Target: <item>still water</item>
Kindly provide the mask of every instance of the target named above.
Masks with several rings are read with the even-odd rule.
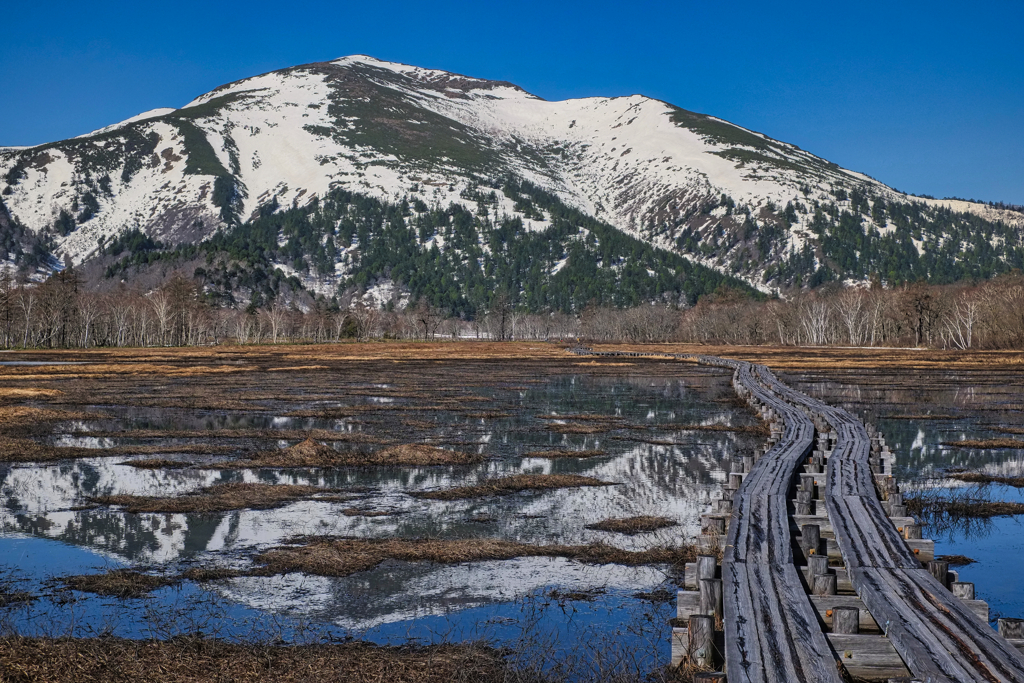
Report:
[[[51,578],[128,566],[172,573],[197,565],[248,568],[255,553],[304,534],[378,538],[494,538],[539,544],[609,543],[630,550],[683,542],[699,532],[699,516],[724,482],[726,457],[752,450],[761,438],[739,432],[683,430],[686,425],[755,426],[755,416],[732,404],[728,372],[710,368],[687,368],[677,377],[594,377],[583,374],[556,376],[525,387],[477,389],[481,396],[503,408],[476,417],[428,410],[403,412],[403,421],[419,426],[418,440],[482,453],[486,462],[470,467],[344,468],[324,470],[147,470],[126,466],[124,457],[95,457],[51,463],[0,466],[0,556],[9,585],[41,596],[29,605],[5,610],[6,618],[22,632],[64,629],[79,636],[102,632],[134,637],[185,630],[199,622],[204,632],[236,637],[264,636],[284,639],[362,637],[381,643],[480,639],[517,647],[526,643],[550,656],[608,641],[650,667],[667,661],[675,584],[666,567],[595,566],[558,558],[532,558],[447,565],[388,561],[375,569],[340,578],[299,575],[239,578],[160,589],[144,600],[119,600],[60,590]],[[388,434],[403,427],[386,421],[294,417],[298,403],[261,415],[141,408],[104,409],[111,418],[67,424],[51,440],[55,444],[101,449],[133,445],[132,429],[317,429]],[[214,514],[129,514],[113,508],[87,508],[89,497],[112,494],[167,496],[234,481],[319,485],[350,491],[344,501],[302,500],[274,510],[245,510]],[[515,473],[582,474],[617,483],[612,485],[450,501],[423,500],[408,495]],[[631,537],[584,528],[609,517],[664,515],[680,525]],[[615,427],[591,434],[562,434],[548,425],[569,422],[576,413],[616,417]],[[551,449],[601,450],[607,454],[583,459],[529,457],[527,453]],[[344,516],[339,510],[351,507],[391,512],[387,517]],[[404,400],[370,393],[363,400]],[[188,439],[166,439],[168,452]],[[224,456],[192,456],[192,461]]]
[[[948,444],[962,440],[1024,439],[1006,431],[1024,428],[1024,376],[1020,373],[916,371],[912,373],[884,375],[858,369],[856,374],[840,372],[823,373],[781,374],[785,382],[833,405],[840,405],[876,424],[895,455],[893,470],[905,491],[925,490],[951,496],[964,494],[991,501],[1024,502],[1024,490],[998,485],[974,486],[945,476],[950,469],[964,469],[997,476],[1024,477],[1024,450],[1012,448],[967,448]],[[964,555],[976,562],[957,568],[961,580],[975,583],[977,597],[989,603],[992,623],[999,617],[1024,617],[1024,581],[1020,579],[1019,566],[1024,554],[1024,516],[977,520],[941,528],[924,528],[924,537],[935,539],[935,555]]]

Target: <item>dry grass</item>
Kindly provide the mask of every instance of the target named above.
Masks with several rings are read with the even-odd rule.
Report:
[[[914,494],[904,499],[908,512],[921,517],[925,523],[942,527],[954,524],[961,520],[978,519],[1024,514],[1024,503],[999,501],[993,501],[975,492],[963,490],[950,493],[934,490]]]
[[[895,414],[891,415],[885,415],[880,419],[897,420],[954,420],[959,419],[957,416],[940,414]]]
[[[157,453],[164,454],[221,454],[237,450],[231,447],[202,444],[135,446],[117,446],[109,448],[89,448],[47,445],[28,439],[20,439],[0,437],[0,462],[49,462],[70,459],[105,457],[119,457]]]
[[[0,425],[6,426],[18,424],[46,422],[57,422],[73,420],[95,420],[104,419],[109,416],[83,411],[75,411],[41,408],[19,405],[0,406]]]
[[[165,577],[149,575],[126,569],[118,569],[99,574],[81,575],[65,577],[59,580],[67,587],[74,590],[121,598],[137,598],[142,597],[154,590],[175,584],[178,579]]]
[[[224,469],[265,467],[276,468],[399,466],[428,466],[477,464],[485,459],[482,455],[439,448],[423,444],[404,444],[388,447],[375,451],[339,451],[312,439],[308,438],[300,443],[279,451],[259,453],[252,458],[214,465]]]
[[[600,450],[580,450],[554,449],[552,450],[534,451],[525,453],[522,457],[529,457],[550,459],[567,458],[583,459],[588,458],[607,455],[606,451]]]
[[[1024,449],[1024,441],[1020,440],[1002,438],[1004,439],[970,440],[948,441],[943,441],[940,445],[963,448],[986,449]]]
[[[951,478],[969,483],[982,484],[1001,484],[1018,488],[1024,488],[1024,477],[1008,477],[972,472],[958,472],[947,475]]]
[[[356,508],[346,508],[341,511],[343,515],[351,517],[376,517],[391,516],[399,513],[393,511],[375,510]]]
[[[21,400],[28,399],[53,398],[61,395],[61,391],[54,389],[31,388],[23,387],[0,387],[0,400],[13,399],[17,399]]]
[[[601,588],[594,588],[594,589],[570,591],[566,591],[555,589],[549,590],[545,595],[550,599],[560,603],[564,602],[573,601],[591,602],[600,596],[606,593],[606,590]]]
[[[561,434],[573,434],[586,435],[606,432],[621,428],[620,424],[603,422],[586,424],[578,422],[568,422],[564,423],[548,423],[545,428],[550,431]]]
[[[649,532],[678,525],[677,522],[665,517],[655,516],[637,516],[626,518],[610,518],[585,527],[588,529],[632,535]]]
[[[579,422],[621,423],[625,420],[618,416],[591,414],[567,414],[565,415],[537,415],[536,418],[542,420],[555,420]]]
[[[18,604],[24,605],[32,602],[36,600],[36,596],[24,591],[9,591],[0,586],[0,608],[7,607]]]
[[[522,491],[597,486],[609,486],[618,484],[586,476],[558,474],[554,475],[528,474],[522,474],[486,480],[479,484],[436,491],[418,492],[411,495],[421,498],[437,500],[453,500],[496,495],[508,495]]]
[[[1019,435],[1024,435],[1024,428],[1020,427],[1006,426],[998,425],[996,426],[991,426],[991,430],[1003,433]]]
[[[162,459],[140,459],[142,460],[126,461],[117,464],[143,469],[185,469],[193,466],[192,462]]]
[[[94,430],[73,432],[74,436],[110,438],[155,439],[184,439],[223,440],[254,439],[271,441],[288,440],[303,440],[309,438],[324,442],[377,443],[387,443],[386,439],[364,432],[346,432],[323,429],[301,430],[271,429],[230,429],[184,430],[137,429],[129,431]]]
[[[755,425],[734,426],[719,424],[685,424],[667,423],[648,426],[637,426],[636,429],[644,429],[653,428],[664,431],[696,431],[719,432],[728,432],[750,434],[765,436],[769,435],[770,431],[766,423]]]
[[[591,564],[617,564],[632,566],[667,564],[678,568],[697,558],[694,546],[663,547],[639,551],[626,551],[603,543],[580,546],[560,545],[535,545],[495,539],[468,539],[446,540],[424,539],[312,539],[308,543],[273,549],[257,556],[256,561],[264,565],[267,572],[275,574],[298,572],[321,576],[345,576],[372,569],[389,559],[411,562],[430,562],[444,564],[513,559],[519,557],[561,557]]]
[[[90,501],[103,505],[123,506],[128,513],[207,513],[246,509],[259,510],[280,507],[296,500],[309,497],[314,494],[331,490],[313,486],[256,484],[252,483],[228,483],[211,486],[192,494],[175,497],[159,497],[124,495],[114,495],[91,498]]]
[[[215,568],[195,567],[182,572],[177,580],[188,580],[199,583],[243,576],[252,573],[238,570],[223,568]]]
[[[380,647],[360,642],[340,644],[299,646],[239,645],[199,638],[180,638],[169,641],[138,641],[110,638],[84,639],[33,639],[10,636],[0,639],[0,681],[7,683],[45,682],[50,683],[195,683],[213,681],[239,683],[303,683],[335,681],[350,683],[503,683],[509,679],[508,667],[500,651],[480,645],[441,645],[425,647]]]
[[[977,561],[969,557],[962,555],[940,555],[935,558],[936,560],[945,561],[951,566],[966,566],[977,562]]]

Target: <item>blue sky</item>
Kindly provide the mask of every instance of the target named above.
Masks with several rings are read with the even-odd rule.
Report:
[[[772,3],[756,2],[536,2],[275,2],[185,2],[7,3],[2,13],[4,28],[0,51],[0,145],[36,144],[81,134],[155,107],[178,106],[221,84],[274,69],[356,53],[513,82],[546,99],[641,93],[699,112],[712,114],[798,146],[905,191],[1024,204],[1024,2],[1009,0],[972,4],[945,2]]]

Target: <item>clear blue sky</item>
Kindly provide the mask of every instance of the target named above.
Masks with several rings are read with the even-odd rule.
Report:
[[[1024,204],[1024,1],[994,0],[982,3],[924,2],[786,3],[785,9],[766,2],[640,2],[628,10],[626,2],[434,2],[197,2],[188,0],[171,3],[109,2],[8,2],[0,12],[0,145],[36,144],[81,134],[152,108],[179,105],[223,83],[283,67],[357,53],[515,83],[546,99],[642,93],[695,111],[712,114],[794,144],[851,169],[863,172],[904,191]]]

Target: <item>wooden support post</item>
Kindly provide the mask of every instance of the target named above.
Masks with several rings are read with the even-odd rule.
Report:
[[[948,561],[932,560],[929,561],[927,566],[929,573],[939,581],[944,587],[949,588],[948,569]]]
[[[703,668],[714,668],[714,617],[707,615],[690,615],[688,622],[688,652],[691,665]]]
[[[815,490],[814,479],[814,474],[800,474],[800,490],[811,493],[812,497]]]
[[[712,534],[724,535],[726,531],[726,522],[725,518],[708,515],[702,515],[701,522],[702,532],[706,534]]]
[[[796,501],[799,503],[810,503],[813,499],[813,495],[811,491],[798,490],[796,493]]]
[[[799,501],[795,503],[795,514],[799,515],[808,516],[812,514],[812,504],[809,502],[799,502]]]
[[[729,487],[734,490],[738,490],[742,483],[743,479],[743,475],[739,473],[730,473],[729,478]]]
[[[820,529],[819,525],[813,524],[801,525],[801,533],[800,546],[806,557],[818,554],[820,543]]]
[[[907,517],[907,505],[897,505],[893,504],[890,508],[890,517]]]
[[[808,567],[807,574],[807,584],[812,593],[814,588],[815,578],[820,575],[828,574],[829,570],[829,561],[827,555],[814,555],[807,558],[807,563]]]
[[[860,611],[857,607],[838,606],[833,608],[832,613],[832,632],[842,634],[855,634],[859,633]]]
[[[726,683],[726,674],[721,672],[698,672],[693,674],[692,679],[693,683]]]
[[[722,630],[723,612],[723,583],[721,579],[702,579],[699,581],[700,599],[700,613],[715,617],[715,630]]]
[[[697,556],[696,568],[697,581],[698,589],[701,580],[712,579],[716,578],[717,574],[717,556],[703,554]]]
[[[744,473],[745,472],[749,473],[752,469],[755,462],[755,456],[745,455],[743,458]]]
[[[837,595],[837,576],[834,574],[822,574],[816,576],[814,580],[814,587],[813,594],[818,596]]]
[[[745,472],[742,460],[733,459],[730,464],[730,473],[741,473]]]
[[[904,527],[904,535],[907,540],[914,540],[922,538],[922,527],[918,524],[906,524]]]
[[[975,600],[975,588],[974,583],[968,582],[961,582],[957,581],[950,584],[950,588],[954,596],[963,600]]]
[[[1004,638],[1017,640],[1024,639],[1024,619],[1014,618],[998,618],[998,631],[1000,636]]]

